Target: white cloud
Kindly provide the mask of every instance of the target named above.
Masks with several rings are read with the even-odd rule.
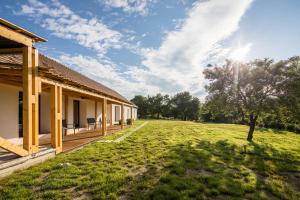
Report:
[[[100,58],[99,59],[87,56],[78,55],[74,56],[66,54],[63,54],[57,59],[61,62],[71,67],[77,71],[82,73],[91,78],[117,91],[125,96],[130,99],[135,95],[140,94],[148,94],[154,92],[159,92],[159,86],[152,86],[143,81],[132,79],[129,74],[120,72],[115,64],[108,59]]]
[[[154,0],[100,0],[100,2],[104,4],[108,7],[117,8],[121,8],[124,12],[133,13],[138,13],[142,15],[146,15],[148,12],[148,5]]]
[[[246,57],[251,49],[252,45],[252,43],[247,43],[247,44],[243,46],[239,46],[239,47],[233,49],[229,56],[229,58],[237,61],[244,61]]]
[[[106,53],[107,49],[112,48],[120,48],[120,40],[122,36],[118,31],[113,30],[108,27],[100,20],[96,18],[87,19],[83,18],[76,14],[66,6],[62,4],[57,0],[52,0],[50,4],[46,4],[39,2],[36,0],[29,0],[28,4],[22,5],[21,10],[19,14],[31,16],[36,22],[36,23],[40,23],[42,27],[48,30],[52,31],[52,33],[58,37],[66,39],[76,40],[79,44],[85,47],[95,50],[98,54],[102,55]]]
[[[144,81],[149,82],[155,86],[159,85],[162,92],[169,92],[187,90],[195,94],[199,94],[204,91],[203,86],[204,82],[202,73],[205,62],[213,55],[217,57],[221,55],[228,55],[230,49],[221,47],[221,43],[235,32],[238,28],[239,22],[251,3],[251,0],[212,0],[208,1],[198,1],[188,13],[187,17],[176,30],[172,31],[167,34],[159,48],[150,50],[144,51],[144,57],[143,64],[146,69],[132,69],[129,73],[134,77],[139,77],[140,81]]]
[[[240,48],[224,47],[223,42],[231,36],[239,27],[239,23],[242,17],[251,4],[252,0],[223,0],[197,1],[188,12],[186,18],[178,23],[174,30],[167,33],[159,48],[155,49],[147,48],[142,47],[138,44],[134,46],[123,42],[122,46],[142,56],[142,65],[131,67],[127,72],[122,72],[118,70],[118,66],[105,56],[107,49],[120,47],[121,33],[110,29],[98,19],[85,19],[77,15],[67,7],[61,4],[57,0],[53,0],[51,5],[46,5],[35,0],[30,0],[28,5],[22,5],[22,14],[26,14],[34,17],[39,16],[43,17],[42,26],[51,31],[56,35],[60,37],[75,40],[80,44],[87,47],[95,50],[102,56],[97,58],[79,55],[78,56],[63,54],[58,59],[78,71],[83,73],[97,81],[115,89],[129,98],[137,94],[154,94],[158,92],[167,93],[175,93],[185,90],[190,91],[194,94],[200,96],[204,94],[204,81],[202,73],[203,69],[208,62],[233,55],[235,51],[244,56],[249,51],[251,47],[250,43],[238,50]],[[114,7],[124,8],[134,1],[112,1],[111,3],[115,2]],[[130,41],[135,39],[128,36],[125,41]]]

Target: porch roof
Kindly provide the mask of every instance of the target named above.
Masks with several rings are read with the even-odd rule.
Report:
[[[46,42],[47,40],[33,33],[22,28],[21,27],[14,24],[2,18],[0,18],[0,25],[4,26],[8,28],[24,35],[32,39],[33,41],[38,42]]]
[[[135,105],[117,92],[115,90],[111,89],[104,85],[91,79],[84,75],[71,69],[60,63],[46,56],[39,54],[39,73],[41,77],[44,77],[61,82],[67,83],[67,84],[82,88],[83,89],[115,98],[125,103],[130,104],[134,106]],[[5,67],[5,68],[10,67],[13,69],[21,69],[22,63],[22,55],[18,54],[0,54],[0,68]]]

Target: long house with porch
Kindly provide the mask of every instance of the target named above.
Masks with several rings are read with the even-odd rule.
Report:
[[[108,132],[122,129],[137,118],[137,107],[117,92],[67,67],[48,57],[38,53],[38,49],[35,48],[35,43],[47,41],[43,38],[38,36],[28,31],[5,20],[0,18],[0,149],[14,154],[20,157],[26,156],[38,153],[44,144],[51,148],[57,153],[63,152],[65,144],[70,144],[71,139],[78,135],[80,139],[106,135]]]

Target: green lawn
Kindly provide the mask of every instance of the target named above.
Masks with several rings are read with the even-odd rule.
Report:
[[[59,155],[55,158],[26,170],[17,173],[0,181],[0,199],[70,199],[74,198],[83,199],[89,198],[98,199],[289,199],[300,199],[300,135],[292,133],[267,130],[256,130],[253,143],[248,143],[245,138],[249,127],[238,125],[212,124],[172,121],[150,121],[147,125],[135,132],[121,143],[95,143],[73,153]],[[142,120],[136,123],[141,124]]]

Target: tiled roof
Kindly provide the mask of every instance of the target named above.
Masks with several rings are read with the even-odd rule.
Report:
[[[84,75],[73,70],[61,64],[54,60],[43,55],[39,54],[39,71],[41,76],[50,77],[59,80],[67,80],[71,84],[78,85],[89,90],[92,90],[117,99],[127,103],[132,104],[131,102],[114,90],[109,88],[106,86],[89,78]],[[4,54],[6,55],[0,55],[0,65],[4,65],[19,66],[22,64],[22,55]]]

